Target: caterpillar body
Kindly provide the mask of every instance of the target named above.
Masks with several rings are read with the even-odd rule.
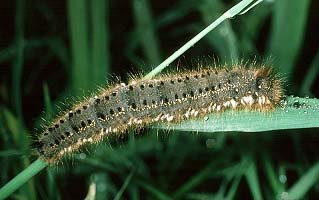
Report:
[[[124,133],[130,127],[142,127],[149,124],[162,122],[171,123],[177,123],[183,120],[199,118],[213,112],[220,112],[226,109],[247,109],[265,111],[270,110],[277,106],[283,94],[281,82],[269,67],[244,67],[236,65],[230,69],[213,67],[178,73],[167,75],[158,76],[150,80],[145,80],[141,79],[133,80],[128,84],[121,83],[103,90],[96,95],[85,100],[76,105],[69,111],[56,118],[52,123],[45,127],[43,133],[40,134],[36,142],[37,153],[41,159],[50,164],[57,163],[65,154],[79,150],[85,143],[96,143],[108,135]]]

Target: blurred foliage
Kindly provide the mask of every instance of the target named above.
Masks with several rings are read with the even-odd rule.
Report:
[[[102,86],[115,81],[114,75],[121,77],[121,81],[127,81],[132,74],[148,72],[222,13],[238,1],[232,0],[185,0],[167,1],[134,0],[128,1],[102,0],[46,0],[17,0],[0,2],[0,109],[0,157],[2,165],[0,178],[1,186],[30,163],[30,140],[35,135],[43,117],[49,120],[62,108],[63,109],[75,102],[72,96],[84,96]],[[311,199],[319,194],[318,180],[319,172],[317,155],[319,155],[317,129],[281,131],[254,134],[250,133],[217,133],[166,132],[150,129],[136,131],[119,138],[113,138],[92,148],[87,152],[76,155],[61,166],[49,168],[15,193],[11,199],[99,199],[240,199],[287,199],[292,195],[299,198]],[[319,31],[317,26],[319,3],[314,0],[271,0],[265,1],[249,12],[224,23],[184,54],[185,55],[173,64],[178,67],[193,68],[199,64],[230,63],[241,60],[256,60],[261,62],[270,58],[275,68],[286,81],[286,92],[290,94],[319,97],[318,79]],[[176,69],[172,65],[169,70]]]

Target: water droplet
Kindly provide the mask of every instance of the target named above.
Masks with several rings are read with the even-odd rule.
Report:
[[[298,108],[300,108],[301,105],[299,101],[295,101],[293,104],[293,107]]]
[[[204,119],[206,121],[210,118],[207,116],[205,116]]]
[[[287,182],[287,178],[286,175],[282,174],[279,176],[279,181],[282,183],[286,183]]]
[[[85,159],[86,158],[86,154],[84,153],[80,153],[79,156],[80,159]]]
[[[282,100],[280,103],[281,107],[286,107],[287,103],[288,104],[287,100]]]

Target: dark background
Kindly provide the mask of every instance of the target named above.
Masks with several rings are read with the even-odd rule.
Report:
[[[62,107],[73,102],[72,96],[83,96],[101,86],[107,85],[106,80],[113,82],[117,79],[128,81],[131,75],[146,74],[230,7],[237,1],[194,0],[158,1],[143,0],[121,1],[94,1],[101,15],[98,19],[94,19],[93,1],[30,0],[0,1],[0,92],[2,161],[6,163],[2,170],[1,181],[3,183],[27,166],[28,161],[27,150],[43,116],[48,119]],[[224,190],[228,192],[237,179],[229,173],[240,173],[236,166],[247,158],[253,160],[259,176],[261,192],[267,200],[280,196],[288,188],[308,169],[316,162],[318,153],[318,142],[317,129],[287,131],[258,134],[222,134],[218,135],[179,133],[152,134],[153,130],[146,129],[122,138],[114,138],[85,154],[90,160],[86,161],[80,158],[57,168],[53,167],[37,176],[34,182],[20,190],[15,197],[26,194],[30,198],[48,199],[84,199],[91,182],[105,188],[96,198],[114,198],[131,172],[135,174],[123,194],[126,199],[164,199],[168,197],[186,199],[202,199],[215,197]],[[244,15],[237,16],[225,22],[188,51],[170,66],[169,71],[178,68],[196,68],[199,62],[204,65],[213,65],[214,59],[218,63],[230,63],[242,60],[256,60],[260,63],[269,59],[275,70],[284,78],[286,93],[301,96],[318,97],[319,39],[319,1],[279,0],[263,2]],[[254,189],[243,177],[236,188],[236,198],[251,198]],[[74,65],[76,59],[81,60],[82,55],[89,57],[88,65],[82,68]],[[266,162],[273,168],[277,182],[271,182]],[[77,31],[74,35],[71,24],[85,25],[84,32]],[[77,47],[73,44],[83,42],[83,34],[88,48],[83,48],[76,54]],[[186,183],[190,183],[190,188],[175,196],[179,188]],[[318,195],[318,184],[313,186],[307,196]],[[103,52],[94,59],[103,65],[94,66],[92,52]],[[189,181],[202,171],[207,170],[199,179],[198,183]],[[229,168],[229,172],[215,172],[222,168]],[[84,4],[83,10],[77,10],[78,4]],[[98,76],[90,75],[91,71],[96,69]],[[209,145],[212,140],[214,144],[212,149]],[[101,22],[101,27],[93,28]]]

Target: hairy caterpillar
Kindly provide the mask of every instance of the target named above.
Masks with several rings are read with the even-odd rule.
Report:
[[[40,134],[36,142],[37,152],[40,158],[49,163],[55,163],[68,152],[72,152],[77,150],[86,143],[96,143],[108,135],[123,133],[130,127],[142,127],[151,123],[166,122],[174,123],[189,119],[202,117],[212,112],[220,112],[226,109],[239,109],[243,108],[264,111],[270,110],[278,104],[283,94],[281,82],[271,70],[271,68],[263,66],[246,68],[241,66],[236,65],[229,70],[225,68],[216,68],[214,67],[166,75],[158,76],[150,80],[142,80],[144,79],[133,80],[128,84],[121,83],[103,90],[98,94],[89,98],[75,106],[69,111],[56,118],[49,126],[46,126],[44,132]]]

